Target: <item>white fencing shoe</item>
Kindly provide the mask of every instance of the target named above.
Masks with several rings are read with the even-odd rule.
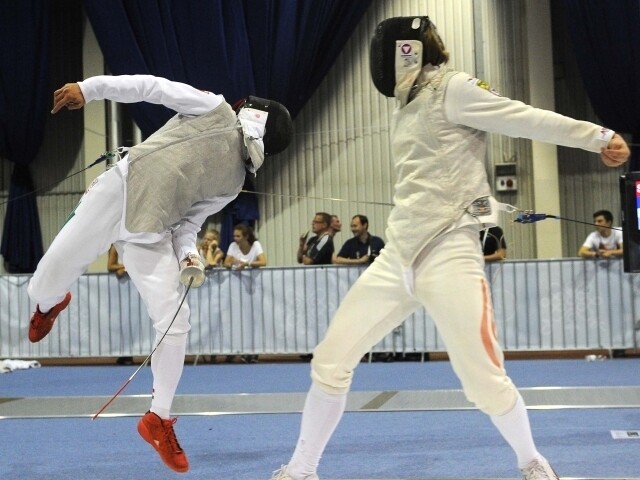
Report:
[[[557,475],[546,459],[542,458],[540,459],[536,459],[531,462],[521,470],[523,480],[559,480]]]
[[[271,480],[295,480],[287,472],[287,465],[283,465],[280,469],[276,470],[272,475]],[[319,477],[314,474],[304,478],[303,480],[319,480]]]

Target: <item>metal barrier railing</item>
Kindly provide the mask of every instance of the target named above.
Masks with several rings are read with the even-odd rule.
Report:
[[[623,273],[621,261],[587,261],[578,259],[547,261],[510,261],[486,266],[487,276],[491,283],[499,338],[505,350],[518,351],[597,349],[636,348],[636,320],[640,311],[640,301],[635,294],[640,288],[638,276]],[[232,354],[309,354],[323,336],[337,306],[362,271],[360,267],[326,266],[252,269],[240,272],[213,270],[207,273],[208,279],[203,286],[189,293],[192,326],[187,353],[195,355]],[[28,275],[0,275],[0,358],[66,358],[73,357],[146,356],[153,346],[154,333],[144,305],[131,281],[108,274],[86,274],[72,288],[73,302],[60,316],[54,329],[47,339],[37,344],[28,343],[26,336],[29,319],[35,307],[27,296]],[[377,352],[440,352],[446,350],[425,310],[420,310],[373,349]]]

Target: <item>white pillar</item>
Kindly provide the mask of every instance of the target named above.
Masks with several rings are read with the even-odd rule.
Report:
[[[526,0],[526,13],[528,62],[530,93],[530,102],[533,106],[550,110],[555,110],[551,16],[548,0]],[[534,199],[535,212],[559,215],[560,209],[557,146],[538,142],[532,142]],[[562,243],[560,222],[552,220],[535,223],[537,259],[558,258],[562,256]]]
[[[85,167],[94,162],[106,149],[105,102],[98,101],[87,104],[83,109],[84,117],[84,146],[83,150],[85,161]],[[83,41],[83,78],[104,74],[104,59],[96,38],[89,21],[85,18]],[[105,170],[105,164],[100,163],[85,172],[85,181],[87,188],[93,180]],[[107,264],[107,255],[103,255],[89,266],[88,272],[105,272]]]

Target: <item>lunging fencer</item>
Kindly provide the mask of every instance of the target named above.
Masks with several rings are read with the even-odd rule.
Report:
[[[52,114],[65,107],[70,110],[81,109],[87,102],[106,99],[128,103],[143,101],[163,105],[177,112],[164,126],[140,144],[129,149],[127,154],[112,168],[103,173],[92,183],[40,262],[28,286],[28,293],[37,306],[29,327],[29,341],[39,342],[49,333],[58,314],[67,307],[71,299],[69,289],[90,264],[114,244],[146,306],[156,333],[156,349],[152,356],[153,392],[150,409],[138,422],[138,432],[158,453],[168,467],[178,472],[187,472],[189,462],[176,437],[169,411],[183,370],[189,325],[189,309],[186,302],[180,307],[187,285],[200,286],[204,280],[204,268],[196,246],[196,236],[207,217],[219,211],[236,197],[242,188],[247,170],[255,174],[267,156],[284,150],[290,141],[292,126],[288,111],[279,103],[251,96],[238,103],[237,112],[219,95],[199,90],[188,85],[149,75],[125,75],[120,76],[96,76],[77,83],[69,83],[54,92]]]
[[[429,17],[394,17],[378,24],[370,46],[371,73],[377,90],[398,102],[392,118],[391,147],[397,176],[392,210],[386,233],[388,242],[380,255],[357,280],[340,305],[322,342],[315,348],[311,365],[312,384],[305,401],[298,441],[289,463],[273,473],[272,480],[318,480],[317,469],[323,452],[343,414],[354,371],[363,356],[414,311],[425,306],[447,348],[451,364],[461,383],[467,399],[489,416],[497,429],[514,451],[524,480],[557,480],[557,476],[534,442],[524,401],[505,371],[503,353],[497,341],[490,291],[484,272],[483,255],[478,241],[479,231],[494,225],[500,205],[492,197],[484,166],[487,131],[597,152],[608,167],[619,167],[629,158],[629,148],[621,136],[596,124],[575,120],[501,96],[478,79],[447,67],[449,54]]]

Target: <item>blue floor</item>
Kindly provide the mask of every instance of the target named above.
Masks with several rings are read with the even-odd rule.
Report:
[[[190,458],[191,470],[186,474],[175,474],[162,465],[151,448],[136,435],[136,418],[7,419],[0,420],[0,444],[5,448],[0,458],[0,480],[27,479],[235,479],[242,480],[269,479],[272,470],[287,462],[296,441],[300,414],[260,414],[254,415],[182,416],[176,425],[179,440]],[[428,412],[346,413],[326,451],[319,472],[321,479],[391,479],[518,478],[514,455],[495,430],[489,419],[478,411],[434,411]],[[531,423],[539,450],[550,459],[562,478],[640,478],[640,440],[613,440],[610,430],[640,430],[640,410],[629,408],[568,409],[530,410]],[[309,385],[309,364],[212,365],[187,366],[178,394],[230,393],[305,392]],[[0,375],[0,397],[76,396],[113,395],[137,367],[102,366],[98,367],[46,367]],[[519,387],[554,386],[640,386],[640,359],[616,359],[597,362],[578,360],[518,360],[507,362],[507,371]],[[456,389],[460,387],[447,362],[361,364],[356,373],[353,390],[420,389]],[[149,394],[150,371],[145,367],[122,395]]]

